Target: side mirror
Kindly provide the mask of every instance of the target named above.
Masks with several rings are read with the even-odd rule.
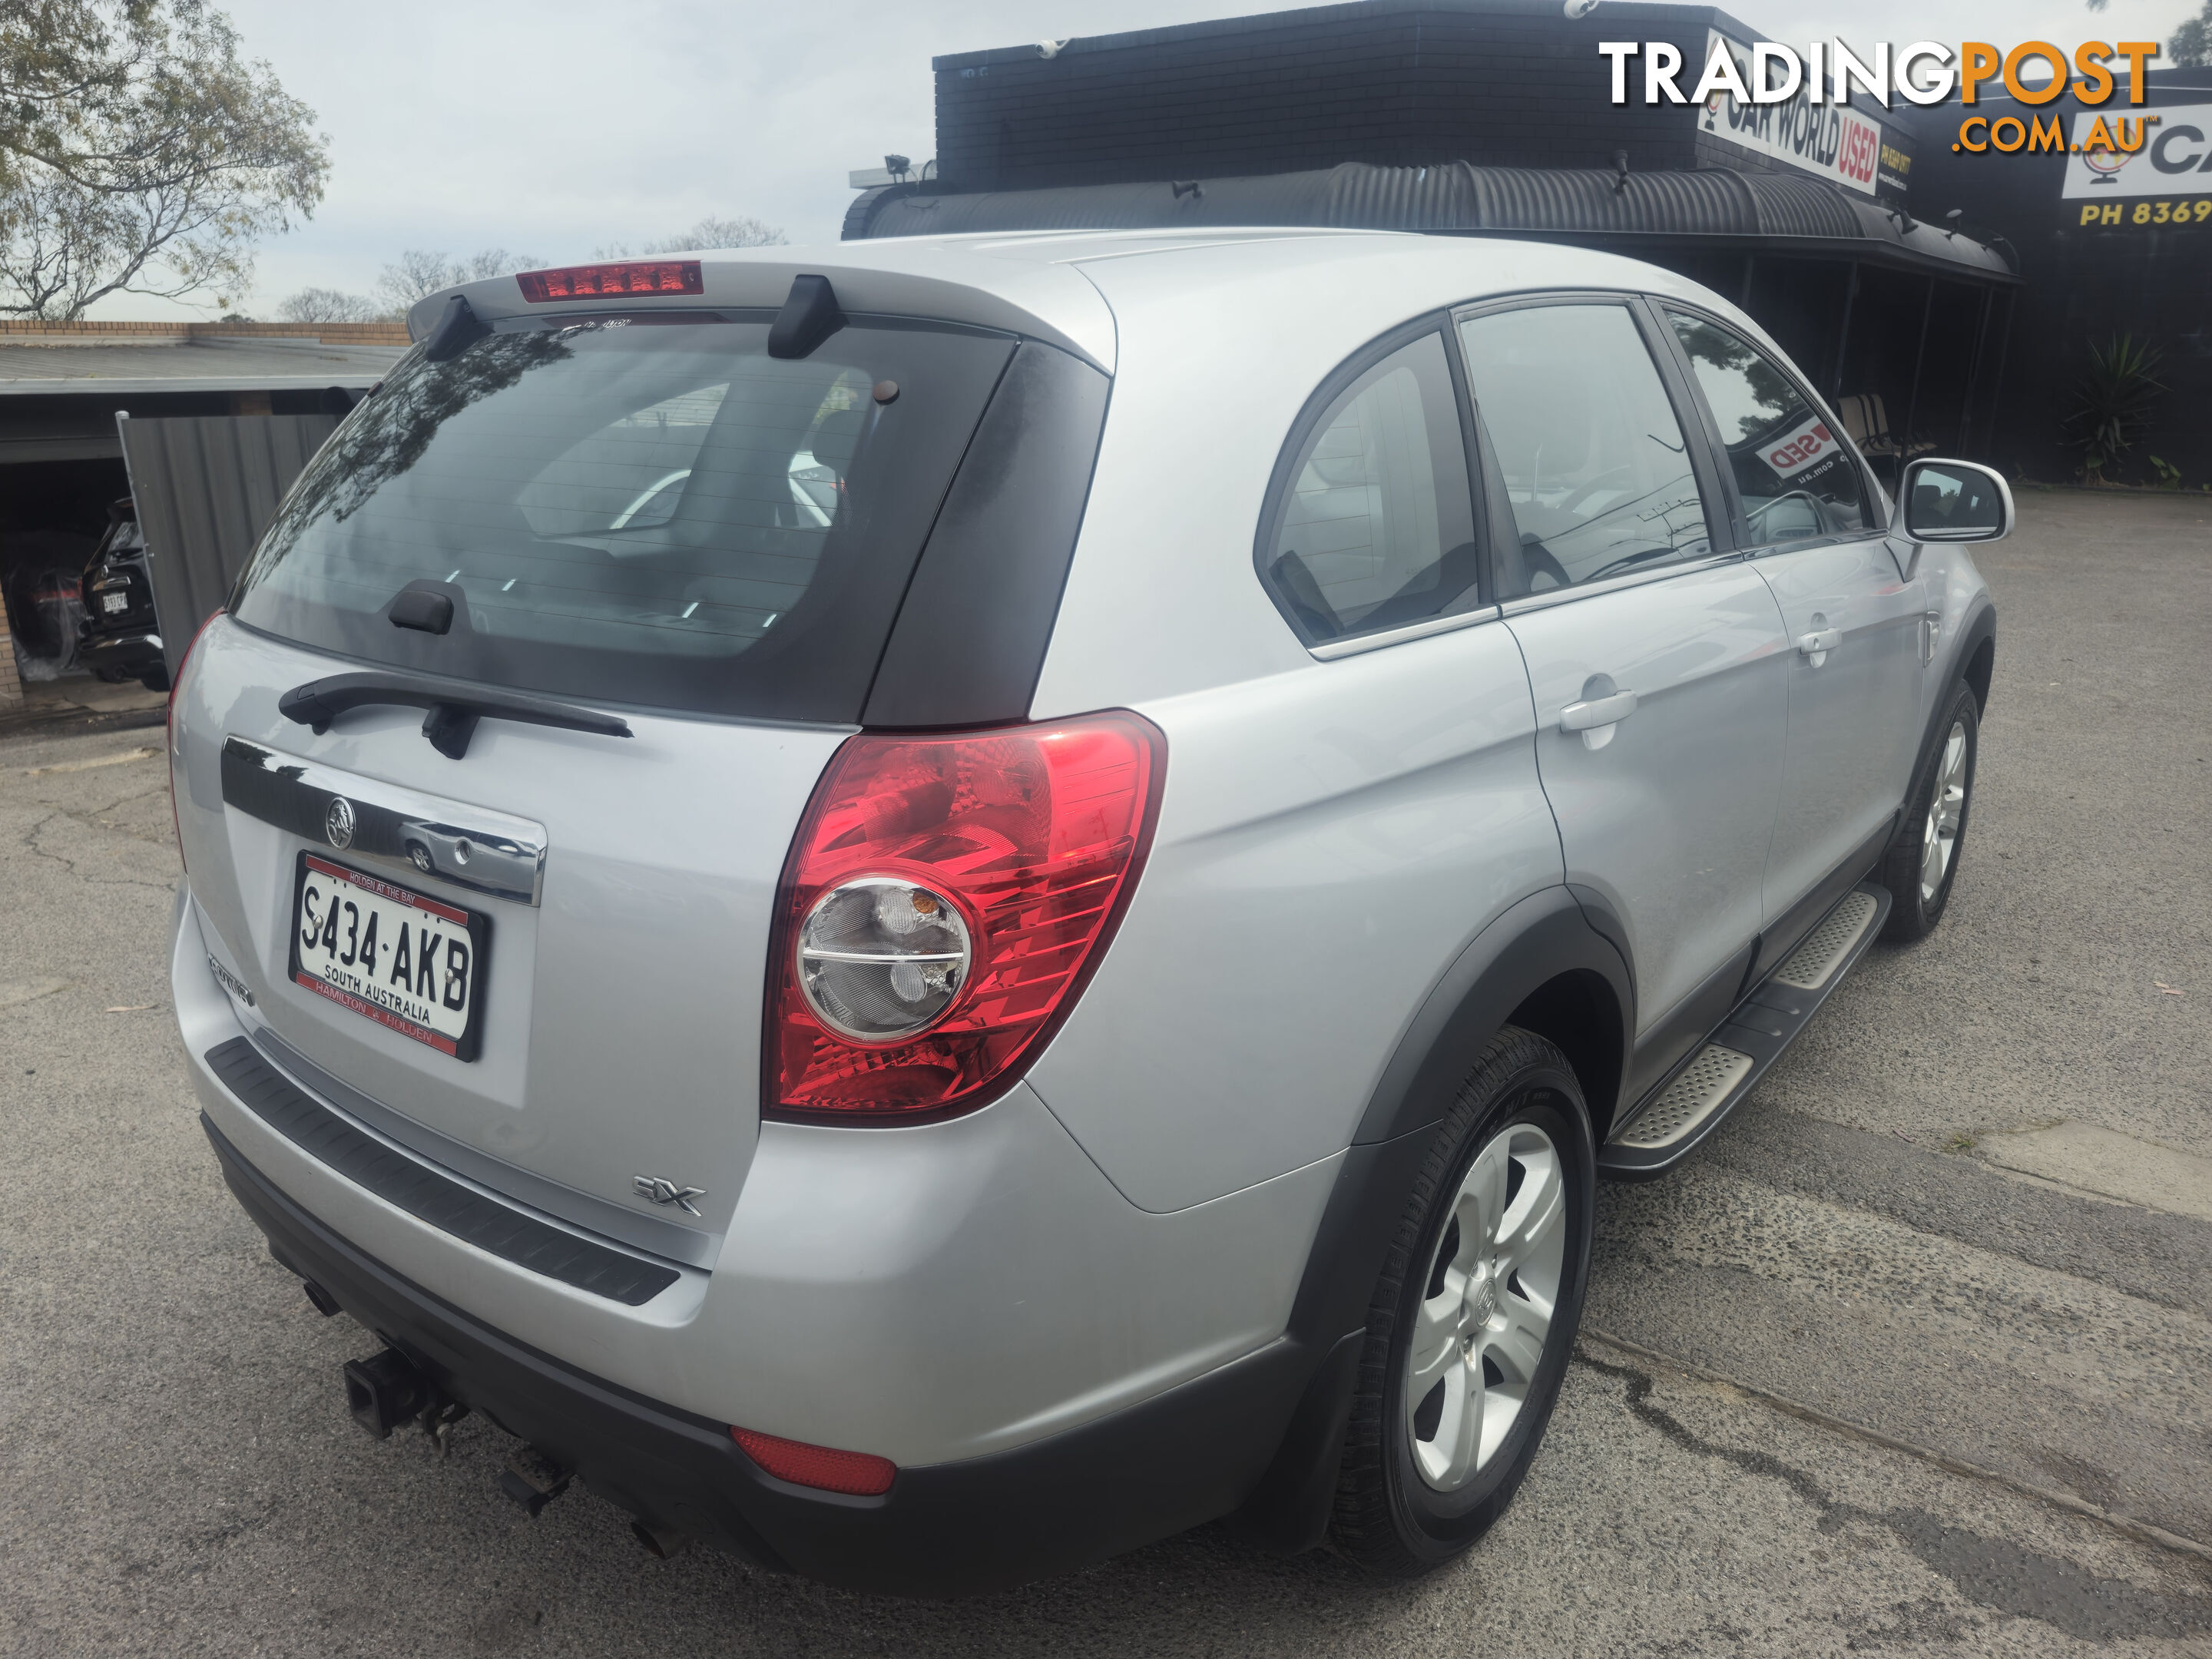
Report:
[[[1978,464],[1954,459],[1923,459],[1908,464],[1902,479],[1899,519],[1903,535],[1923,542],[1994,541],[2009,533],[2016,514],[2008,484],[1997,471]]]

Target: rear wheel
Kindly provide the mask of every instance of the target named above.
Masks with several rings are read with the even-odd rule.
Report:
[[[1339,1548],[1365,1568],[1395,1577],[1425,1571],[1465,1552],[1504,1513],[1534,1456],[1559,1389],[1582,1309],[1590,1248],[1595,1156],[1587,1113],[1572,1070],[1551,1042],[1510,1027],[1486,1049],[1437,1133],[1401,1219],[1372,1299],[1331,1532]]]
[[[1923,763],[1902,824],[1881,866],[1880,878],[1893,899],[1884,937],[1899,942],[1917,941],[1933,932],[1942,918],[1955,879],[1967,823],[1978,752],[1978,703],[1972,687],[1962,684],[1956,687],[1939,729],[1938,741]]]

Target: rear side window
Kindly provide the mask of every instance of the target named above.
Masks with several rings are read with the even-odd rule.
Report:
[[[1781,366],[1733,331],[1702,317],[1669,310],[1668,315],[1717,425],[1747,518],[1752,543],[1758,545],[1863,531],[1869,523],[1861,476],[1839,436]]]
[[[250,627],[374,663],[586,699],[768,718],[854,721],[932,519],[1015,343],[1008,337],[951,329],[847,326],[803,361],[769,358],[765,321],[663,313],[502,328],[445,363],[412,356],[345,422],[302,475],[241,581],[235,614]],[[392,626],[386,613],[394,596],[415,581],[437,582],[455,599],[456,620],[444,636]]]
[[[1519,540],[1502,560],[1502,598],[1545,592],[1704,556],[1711,550],[1705,508],[1685,439],[1656,366],[1626,307],[1604,303],[1534,307],[1479,315],[1460,324],[1479,416],[1499,460]]]
[[[1441,334],[1423,336],[1368,368],[1332,401],[1304,437],[1259,551],[1261,573],[1281,607],[1310,644],[1413,623],[1477,604],[1478,562],[1461,416]]]

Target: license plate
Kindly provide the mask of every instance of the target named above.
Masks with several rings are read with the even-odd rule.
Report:
[[[129,595],[124,592],[111,592],[101,595],[101,608],[104,612],[112,613],[125,611],[129,606]]]
[[[295,983],[366,1018],[465,1062],[477,1058],[480,1044],[483,994],[490,919],[303,851],[298,856],[289,970]]]

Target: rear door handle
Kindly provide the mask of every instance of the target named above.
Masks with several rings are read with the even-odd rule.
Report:
[[[1581,733],[1584,746],[1594,750],[1604,747],[1612,738],[1616,724],[1634,713],[1639,701],[1633,690],[1618,690],[1609,696],[1569,703],[1561,710],[1559,723],[1561,732]]]

